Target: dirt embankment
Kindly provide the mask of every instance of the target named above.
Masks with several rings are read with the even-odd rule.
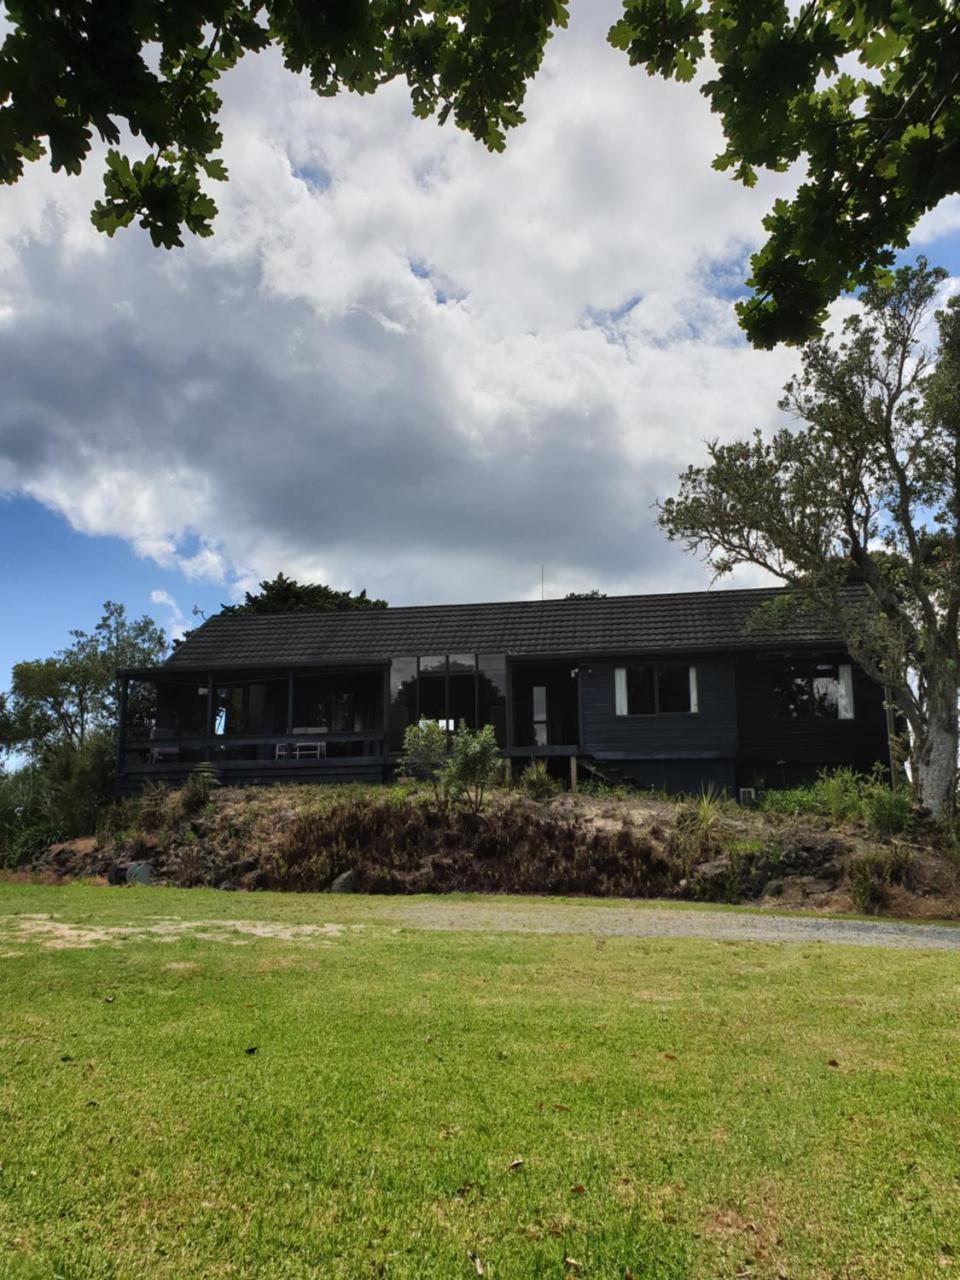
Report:
[[[115,884],[150,883],[241,889],[335,890],[392,893],[467,891],[669,898],[750,903],[777,908],[869,912],[919,918],[960,918],[960,870],[955,859],[916,830],[882,840],[860,824],[832,825],[822,818],[754,813],[729,804],[703,809],[644,797],[563,795],[537,802],[510,792],[497,793],[479,815],[459,807],[436,806],[425,792],[385,788],[276,787],[217,791],[190,805],[176,792],[125,802],[101,836],[53,846],[35,859],[30,872],[45,879],[96,877]]]

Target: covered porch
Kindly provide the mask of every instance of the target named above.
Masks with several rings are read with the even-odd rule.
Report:
[[[580,752],[578,670],[571,661],[514,662],[504,654],[460,653],[394,658],[363,665],[203,670],[176,665],[120,671],[120,716],[117,770],[119,792],[129,794],[158,779],[179,786],[198,762],[213,763],[225,783],[260,784],[278,781],[383,781],[399,760],[407,725],[434,719],[451,735],[461,721],[472,728],[491,724],[508,767],[536,757],[548,758],[552,768]]]
[[[225,782],[254,784],[304,780],[381,781],[385,762],[384,716],[388,666],[380,665],[331,669],[278,669],[207,671],[161,668],[120,672],[120,717],[117,770],[119,791],[134,792],[153,779],[179,785],[199,761],[214,764]]]

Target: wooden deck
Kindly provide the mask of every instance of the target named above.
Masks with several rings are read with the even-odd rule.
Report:
[[[147,782],[162,781],[172,786],[180,786],[199,762],[213,763],[224,785],[266,785],[284,782],[309,783],[382,782],[386,763],[384,733],[346,732],[318,735],[285,735],[262,737],[187,736],[128,740],[124,743],[116,787],[117,794],[137,794]]]

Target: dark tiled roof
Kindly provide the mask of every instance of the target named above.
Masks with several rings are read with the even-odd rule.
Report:
[[[309,664],[326,665],[379,661],[395,656],[475,652],[513,655],[584,654],[722,650],[770,644],[780,646],[839,643],[838,631],[825,620],[809,613],[799,616],[786,628],[767,633],[750,622],[759,605],[784,593],[775,588],[568,600],[404,607],[359,612],[258,615],[216,615],[205,622],[174,653],[164,666],[197,669]]]

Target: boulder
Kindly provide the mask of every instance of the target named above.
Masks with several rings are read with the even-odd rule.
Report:
[[[336,877],[330,885],[329,890],[332,893],[351,893],[355,891],[355,886],[357,878],[355,869],[349,869]]]
[[[785,840],[778,861],[777,870],[784,875],[813,877],[829,881],[831,886],[836,884],[842,875],[844,857],[848,848],[842,841],[830,836],[820,837],[807,833]]]

